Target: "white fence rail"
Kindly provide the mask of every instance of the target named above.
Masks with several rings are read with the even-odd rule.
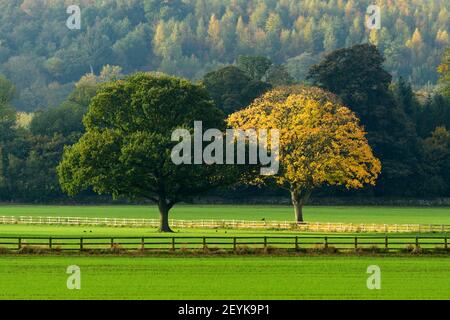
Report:
[[[279,229],[312,232],[390,232],[416,232],[420,233],[425,232],[450,232],[450,225],[426,224],[364,224],[342,223],[326,223],[318,222],[299,224],[289,221],[260,221],[238,220],[177,220],[171,219],[169,224],[173,227],[184,228],[219,228],[242,229]],[[69,217],[20,216],[0,216],[0,224],[18,224],[41,225],[69,225],[92,226],[136,227],[159,227],[159,219],[118,218]]]

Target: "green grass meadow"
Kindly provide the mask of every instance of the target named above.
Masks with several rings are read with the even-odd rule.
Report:
[[[0,255],[0,299],[226,299],[230,300],[251,299],[450,299],[450,258],[446,255],[344,255],[241,255],[210,255],[192,254],[111,255],[63,254],[53,255],[26,255],[12,254]],[[366,223],[400,223],[450,224],[450,208],[364,207],[318,207],[310,206],[305,208],[305,217],[307,221]],[[87,237],[140,237],[160,235],[155,228],[111,227],[99,226],[16,225],[0,225],[0,236]],[[0,206],[0,215],[29,216],[74,216],[140,218],[158,218],[158,212],[153,206],[11,206]],[[184,206],[175,207],[170,218],[186,219],[292,220],[292,209],[288,206]],[[196,229],[175,229],[175,236],[295,236],[301,233],[293,231],[259,230]],[[369,290],[366,285],[368,276],[366,272],[368,265],[378,265],[381,269],[382,290]],[[78,265],[81,269],[81,290],[69,290],[66,286],[67,277],[66,270],[69,265]]]
[[[330,206],[306,206],[304,214],[306,221],[356,223],[394,223],[450,224],[450,208],[444,207],[352,207]],[[152,206],[44,206],[13,205],[15,206],[0,206],[0,216],[62,216],[85,217],[138,218],[158,218],[158,212],[156,207]],[[292,207],[288,206],[254,206],[200,205],[194,206],[184,205],[176,207],[171,211],[170,218],[177,219],[195,220],[208,219],[265,220],[293,221]],[[0,225],[0,236],[74,236],[97,236],[101,237],[118,236],[133,236],[137,237],[159,235],[156,228],[111,227],[101,226],[69,226],[47,225]],[[300,234],[294,231],[256,230],[239,230],[187,228],[183,229],[175,228],[175,236],[251,236],[296,235]]]
[[[396,207],[374,206],[306,206],[304,210],[304,217],[306,221],[315,222],[369,223],[396,224],[450,224],[450,207]],[[0,209],[0,216],[54,216],[132,218],[159,218],[158,209],[154,206],[129,205],[125,206],[63,206],[3,205]],[[213,205],[178,205],[171,210],[170,218],[189,220],[193,219],[242,220],[273,220],[278,221],[293,220],[294,216],[292,206],[286,206]]]
[[[47,257],[31,256],[0,256],[0,299],[231,299],[235,300],[244,299],[450,299],[450,259],[442,257],[358,257],[352,256],[272,257],[127,257],[107,256],[103,257],[75,256],[51,256]],[[66,286],[67,277],[66,270],[69,265],[78,265],[81,270],[81,290],[69,290]],[[381,290],[369,290],[365,284],[369,276],[366,272],[369,265],[378,265],[381,269]]]

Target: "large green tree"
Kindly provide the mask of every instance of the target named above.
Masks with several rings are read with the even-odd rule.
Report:
[[[444,196],[446,197],[450,195],[450,132],[443,127],[437,127],[430,136],[422,141],[423,152],[421,153],[423,162],[422,170],[424,171],[426,179],[422,179],[420,187],[421,195],[430,196]]]
[[[392,77],[383,67],[384,58],[375,46],[370,44],[362,44],[347,48],[337,50],[329,54],[318,64],[311,67],[308,77],[313,83],[339,96],[345,104],[358,115],[367,132],[367,138],[376,155],[381,161],[383,165],[383,170],[376,189],[381,195],[411,195],[413,188],[411,186],[416,178],[417,154],[417,137],[413,123],[404,110],[396,101],[390,89]],[[411,183],[408,187],[405,183],[409,178]]]
[[[122,197],[148,199],[158,204],[161,218],[160,232],[171,232],[168,219],[169,211],[177,202],[189,200],[193,197],[206,192],[212,188],[233,182],[233,176],[225,171],[226,166],[214,165],[177,165],[172,162],[171,152],[176,142],[171,140],[174,129],[183,128],[193,131],[194,121],[202,121],[204,129],[209,128],[224,129],[224,117],[222,112],[214,106],[204,88],[181,79],[160,74],[138,73],[123,80],[108,83],[101,87],[92,101],[84,121],[86,132],[76,144],[66,148],[58,170],[61,186],[69,194],[74,195],[84,189],[91,187],[99,194],[111,194],[115,197]]]
[[[15,126],[16,122],[16,112],[10,104],[10,102],[14,96],[15,90],[12,83],[4,77],[0,76],[0,196],[3,195],[9,198],[10,194],[10,172],[9,168],[10,162],[10,153],[13,146],[12,142],[16,132]]]

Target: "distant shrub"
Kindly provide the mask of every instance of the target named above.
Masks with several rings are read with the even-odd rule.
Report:
[[[271,246],[267,246],[264,250],[264,252],[268,254],[272,254],[276,253],[284,251],[282,250],[284,249],[276,248]]]
[[[191,251],[189,249],[185,247],[181,247],[179,250],[179,252],[183,253],[184,254],[188,253]]]
[[[339,252],[339,251],[336,247],[332,246],[326,246],[322,244],[315,244],[313,248],[310,248],[306,251],[310,253],[323,254],[334,254]]]
[[[211,247],[205,246],[205,248],[203,248],[203,252],[206,253],[217,253],[221,251],[221,249],[216,247]]]
[[[22,245],[22,247],[16,252],[19,254],[45,254],[50,252],[50,251],[47,247],[28,245]]]
[[[414,247],[414,249],[410,252],[413,254],[419,254],[423,252],[422,248],[420,247]]]
[[[386,252],[386,249],[384,248],[380,248],[376,245],[372,245],[368,247],[360,247],[355,249],[355,253],[370,253],[368,254],[375,253],[381,253]]]
[[[110,251],[110,252],[115,254],[119,254],[124,252],[123,248],[119,245],[120,244],[115,243],[111,246]]]
[[[403,250],[400,251],[413,254],[419,254],[423,252],[422,248],[420,246],[416,246],[412,244],[408,244]]]
[[[239,246],[236,246],[236,249],[234,250],[235,254],[242,255],[251,254],[256,253],[256,249],[255,248],[251,248],[247,246],[243,245]]]

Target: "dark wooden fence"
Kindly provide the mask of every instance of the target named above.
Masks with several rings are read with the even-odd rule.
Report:
[[[145,251],[149,250],[162,251],[189,250],[225,250],[236,251],[244,248],[261,249],[287,249],[292,250],[333,248],[341,250],[368,249],[383,249],[389,251],[395,251],[414,248],[448,250],[448,236],[305,236],[249,236],[223,237],[219,236],[191,237],[162,236],[146,237],[10,237],[4,236],[0,237],[0,249],[11,252],[37,249],[48,250],[69,251],[100,250],[140,250]]]

